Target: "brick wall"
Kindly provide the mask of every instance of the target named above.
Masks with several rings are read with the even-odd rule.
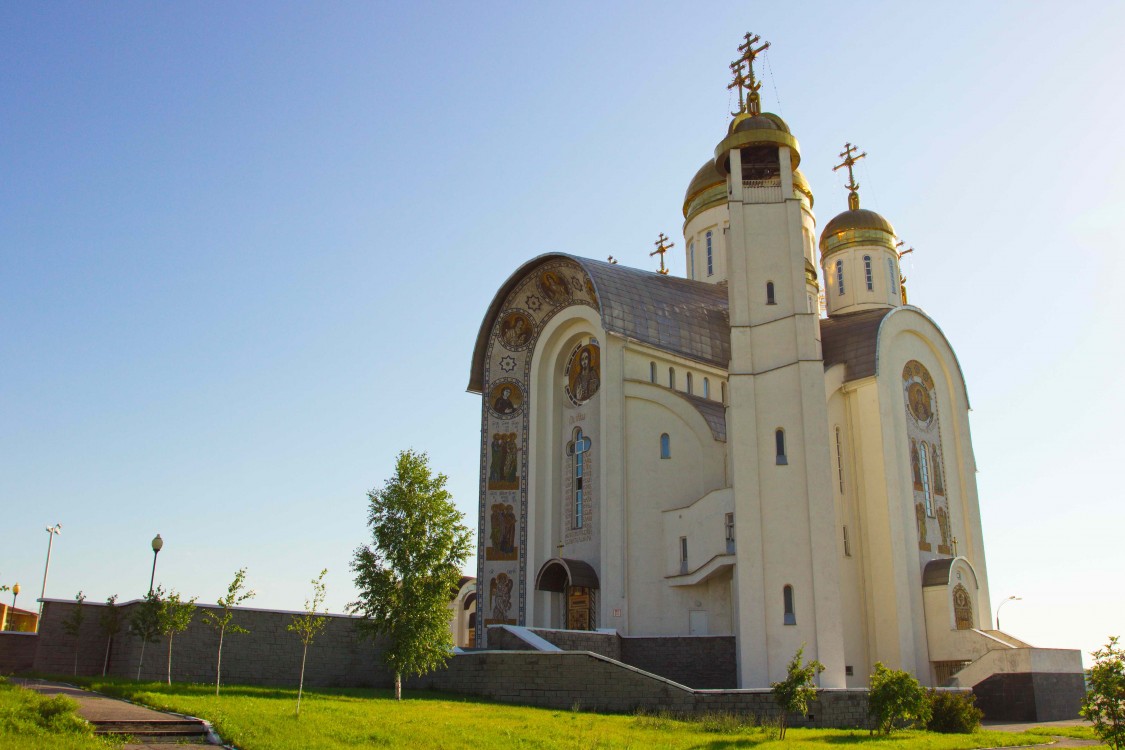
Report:
[[[626,661],[621,654],[621,638],[615,633],[605,633],[586,631],[543,629],[534,629],[531,631],[564,651],[589,651],[619,661]]]
[[[1031,722],[1036,721],[1051,721],[1078,718],[1082,699],[1085,694],[1083,674],[1055,673],[1029,673],[1009,673],[993,675],[973,687],[978,706],[990,720]]]
[[[32,633],[12,632],[0,632],[0,674],[9,674],[28,671],[32,669],[39,640],[37,635]]]
[[[738,683],[735,647],[735,638],[731,636],[689,636],[685,637],[622,637],[620,661],[694,688],[735,689]]]
[[[224,640],[222,672],[223,683],[263,685],[295,685],[299,676],[302,645],[296,634],[285,630],[295,613],[239,608],[233,622],[249,630],[250,634],[227,634]],[[391,685],[391,677],[381,662],[382,649],[369,639],[361,637],[355,626],[356,618],[330,614],[327,625],[309,648],[304,682],[306,686],[384,687]],[[189,629],[172,640],[172,677],[173,681],[214,682],[218,634],[201,621],[201,610],[216,607],[199,605]],[[46,600],[38,645],[33,670],[53,674],[74,673],[75,639],[66,634],[62,624],[76,606],[73,602]],[[84,604],[85,617],[78,642],[78,675],[101,675],[108,640],[100,633],[99,620],[104,604]],[[136,679],[142,648],[140,639],[127,633],[127,625],[114,640],[110,654],[108,674]],[[145,645],[140,679],[164,679],[167,672],[168,639],[162,637]],[[128,603],[121,606],[126,621],[139,604]]]

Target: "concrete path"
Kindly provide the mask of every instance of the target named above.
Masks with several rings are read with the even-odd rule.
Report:
[[[178,750],[215,750],[215,744],[207,743],[210,726],[199,720],[165,713],[82,689],[68,684],[42,680],[13,678],[12,682],[47,696],[64,695],[79,703],[77,714],[95,726],[95,732],[101,734],[128,734],[137,737],[138,742],[124,745],[124,750],[167,750],[172,742]],[[196,744],[180,744],[185,740]]]
[[[1061,727],[1090,726],[1089,722],[1083,719],[1071,719],[1048,722],[1016,723],[1008,723],[984,721],[981,725],[983,729],[1014,732],[1022,732],[1034,728],[1049,729],[1053,727]],[[1089,747],[1101,745],[1100,741],[1079,739],[1061,736],[1043,737],[1047,741],[1053,741],[1052,747]]]

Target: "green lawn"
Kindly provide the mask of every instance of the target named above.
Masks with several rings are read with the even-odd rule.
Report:
[[[117,744],[95,737],[89,724],[77,717],[73,711],[78,705],[68,698],[61,696],[46,698],[37,693],[17,687],[0,676],[0,746],[6,750],[41,750],[48,747],[54,750],[104,750]]]
[[[406,691],[404,701],[396,704],[390,691],[349,689],[305,691],[300,720],[295,717],[296,690],[231,686],[217,699],[210,685],[139,683],[116,680],[85,679],[80,681],[97,691],[122,697],[159,708],[209,719],[225,741],[245,750],[331,750],[360,747],[475,748],[615,749],[702,748],[708,749],[760,747],[765,750],[831,750],[832,745],[862,744],[865,750],[952,750],[1042,743],[1046,738],[1002,732],[981,732],[971,735],[945,735],[920,732],[899,732],[888,738],[871,738],[867,731],[791,729],[784,743],[770,739],[768,729],[743,725],[731,720],[685,721],[657,716],[607,715],[512,706],[445,694]]]
[[[1078,726],[1034,727],[1029,730],[1030,734],[1041,736],[1054,737],[1058,736],[1086,740],[1100,740],[1094,731],[1093,725],[1080,725]]]

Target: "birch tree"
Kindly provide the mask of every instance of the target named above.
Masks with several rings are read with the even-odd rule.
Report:
[[[203,610],[201,617],[202,621],[216,630],[219,637],[216,667],[215,696],[219,695],[221,679],[221,668],[222,652],[225,634],[229,632],[233,634],[249,634],[249,630],[232,622],[234,615],[233,608],[254,597],[257,593],[252,590],[245,590],[245,581],[246,569],[242,568],[237,571],[233,580],[228,587],[227,594],[216,601],[221,609],[221,615],[217,610],[207,609]]]
[[[313,596],[311,600],[306,600],[304,606],[305,614],[292,616],[292,622],[287,625],[287,630],[297,634],[303,645],[296,713],[299,718],[307,653],[309,646],[327,623],[327,618],[316,614],[324,605],[326,588],[323,581],[328,569],[323,569],[318,577],[312,580],[313,590]]]

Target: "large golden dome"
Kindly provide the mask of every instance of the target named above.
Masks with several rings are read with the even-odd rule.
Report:
[[[693,215],[699,211],[726,200],[726,176],[717,170],[713,160],[708,160],[700,168],[692,179],[685,195],[683,206],[683,212],[685,219],[690,219],[689,214]]]

